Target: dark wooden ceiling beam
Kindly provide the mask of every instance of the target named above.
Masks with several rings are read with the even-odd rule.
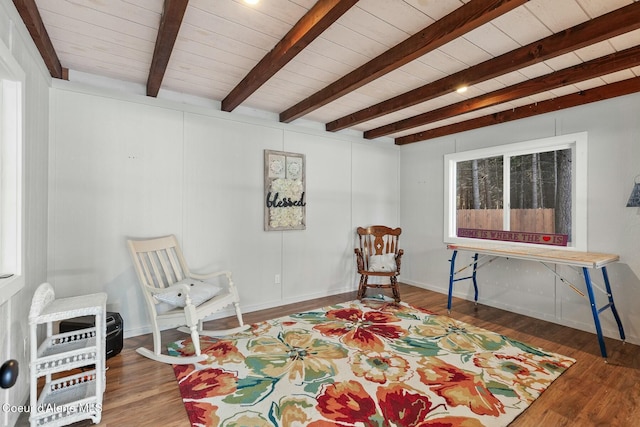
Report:
[[[450,93],[459,87],[465,85],[469,86],[525,67],[613,37],[640,28],[640,2],[636,2],[568,29],[486,61],[423,86],[335,120],[326,124],[327,131],[335,131],[347,128],[382,116]]]
[[[564,69],[469,99],[399,121],[364,132],[364,138],[371,139],[414,128],[503,103],[573,84],[640,65],[640,45]]]
[[[501,15],[515,9],[529,0],[472,0],[469,2],[380,55],[290,108],[280,113],[280,122],[290,122],[345,95],[350,92],[430,52]]]
[[[60,79],[68,79],[68,70],[62,67],[56,52],[45,28],[40,14],[34,0],[12,0],[31,36],[52,77]]]
[[[609,84],[567,95],[511,109],[485,116],[401,137],[395,139],[395,145],[404,145],[471,130],[547,113],[630,94],[640,92],[640,77],[633,78]]]
[[[182,21],[188,4],[188,0],[164,0],[164,7],[156,41],[151,65],[147,82],[147,96],[156,97],[159,91]]]
[[[359,0],[319,0],[316,4],[304,15],[275,47],[268,53],[261,60],[223,100],[221,106],[222,111],[231,111],[238,106],[328,28]]]

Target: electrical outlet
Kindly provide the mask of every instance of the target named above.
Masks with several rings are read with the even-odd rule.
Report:
[[[276,274],[274,278],[274,284],[279,285],[277,284],[281,284],[281,276],[280,274]]]

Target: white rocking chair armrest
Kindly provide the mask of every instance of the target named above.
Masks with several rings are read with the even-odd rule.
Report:
[[[199,274],[191,272],[190,277],[194,279],[204,280],[225,275],[229,281],[232,281],[232,276],[231,272],[227,270],[226,270],[214,272],[211,273]]]

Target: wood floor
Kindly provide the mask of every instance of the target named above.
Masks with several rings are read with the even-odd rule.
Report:
[[[612,339],[605,339],[609,356],[607,363],[601,358],[596,335],[481,305],[476,306],[471,302],[454,298],[451,316],[459,320],[503,334],[518,340],[575,358],[577,362],[557,380],[519,417],[510,425],[519,427],[598,426],[613,426],[630,427],[640,425],[640,347]],[[145,335],[125,340],[123,352],[107,361],[107,387],[103,404],[102,426],[122,427],[135,426],[189,426],[187,415],[181,400],[176,380],[171,366],[149,360],[137,354],[134,350],[141,345],[152,349],[151,335]],[[355,299],[355,292],[245,314],[245,321],[251,323],[340,302]],[[402,284],[400,290],[404,302],[440,313],[446,313],[446,295]],[[184,338],[185,334],[167,330],[163,335],[163,344]],[[211,322],[210,328],[233,327],[231,318]],[[76,426],[90,426],[91,422],[82,422]]]

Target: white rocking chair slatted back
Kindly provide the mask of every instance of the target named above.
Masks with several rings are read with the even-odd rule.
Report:
[[[187,277],[189,277],[190,273],[186,264],[180,253],[176,248],[178,244],[174,236],[167,236],[169,237],[154,239],[156,245],[150,245],[148,241],[141,242],[135,241],[131,242],[134,252],[135,260],[144,274],[140,279],[144,284],[158,289],[165,288]]]

